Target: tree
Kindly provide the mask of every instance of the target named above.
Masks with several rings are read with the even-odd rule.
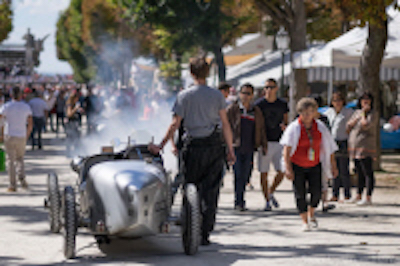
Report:
[[[343,33],[349,30],[350,26],[345,14],[344,15],[344,10],[341,9],[335,4],[334,0],[306,0],[305,3],[306,7],[307,21],[307,35],[310,40],[318,40],[329,41],[339,36]]]
[[[120,0],[110,0],[106,1],[100,0],[82,0],[82,40],[95,51],[98,56],[98,60],[107,63],[107,66],[113,68],[114,79],[122,81],[122,85],[128,85],[132,61],[136,56],[151,53],[157,53],[156,49],[153,49],[155,40],[153,33],[146,24],[138,26],[133,24],[130,18],[125,16],[126,8]]]
[[[82,17],[81,8],[82,0],[72,0],[69,7],[65,12],[61,13],[60,17],[57,23],[56,43],[58,59],[66,61],[70,64],[73,70],[75,82],[86,83],[95,77],[96,69],[94,65],[94,61],[95,55],[94,51],[84,44],[81,37],[82,31]]]
[[[292,53],[306,49],[307,24],[306,21],[306,8],[304,0],[294,0],[290,1],[282,0],[253,0],[255,3],[263,13],[271,17],[274,22],[285,28],[288,32],[290,39],[290,49]],[[307,69],[294,69],[293,73],[294,77],[294,82],[292,90],[295,102],[306,95],[307,91]],[[294,110],[294,102],[290,102],[291,110]]]
[[[13,15],[11,7],[11,1],[9,0],[0,0],[0,42],[1,42],[7,38],[9,33],[12,31],[12,15]]]
[[[59,59],[64,60],[69,62],[74,71],[74,79],[78,82],[88,82],[95,79],[107,83],[121,79],[123,85],[127,84],[129,77],[130,68],[133,57],[140,53],[148,53],[153,51],[154,36],[146,25],[139,28],[134,28],[122,15],[125,11],[124,7],[120,5],[118,0],[109,0],[105,1],[95,0],[91,1],[87,0],[72,0],[67,10],[61,14],[57,26],[57,49]]]
[[[167,50],[173,51],[179,55],[195,46],[199,46],[206,52],[212,52],[219,69],[218,73],[220,81],[225,81],[226,69],[222,52],[222,47],[233,42],[233,40],[239,37],[250,28],[259,22],[259,18],[252,4],[244,0],[210,0],[206,1],[194,0],[185,1],[177,0],[160,1],[144,0],[140,0],[133,1],[126,0],[125,3],[130,8],[133,20],[139,23],[149,23],[156,31],[163,38],[161,42]]]
[[[380,118],[381,104],[381,95],[380,70],[388,37],[388,18],[386,13],[386,9],[389,5],[393,4],[393,0],[336,0],[337,5],[342,9],[348,11],[345,13],[350,14],[351,19],[360,21],[360,25],[368,24],[368,35],[366,43],[362,52],[359,69],[360,75],[358,82],[358,87],[360,91],[370,91],[374,97],[374,109],[378,112]],[[377,126],[377,141],[378,155],[377,168],[380,168],[380,130]]]

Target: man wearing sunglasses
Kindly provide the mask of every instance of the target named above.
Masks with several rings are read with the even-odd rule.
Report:
[[[266,136],[268,140],[268,151],[265,153],[263,149],[259,149],[258,168],[261,174],[261,184],[266,201],[265,211],[271,211],[272,209],[269,201],[277,208],[280,206],[274,197],[273,193],[277,187],[282,181],[284,176],[281,167],[282,147],[279,143],[282,134],[288,122],[288,114],[289,110],[287,104],[284,100],[277,98],[278,87],[275,79],[268,79],[265,84],[264,90],[265,96],[256,102],[256,104],[261,110],[264,116]],[[272,186],[268,189],[268,176],[269,168],[272,163],[277,173],[274,179]]]
[[[264,120],[262,113],[259,107],[253,105],[254,87],[248,83],[241,86],[238,100],[228,106],[227,111],[228,118],[233,134],[233,144],[235,151],[236,161],[233,167],[234,171],[235,205],[235,210],[242,211],[246,210],[244,197],[245,187],[248,182],[251,174],[254,150],[254,148],[262,147],[266,152],[268,143],[266,138]]]

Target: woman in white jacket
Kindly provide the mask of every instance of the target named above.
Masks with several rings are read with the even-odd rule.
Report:
[[[338,148],[328,129],[322,122],[315,119],[318,105],[314,99],[310,98],[303,98],[298,103],[296,109],[299,114],[299,118],[294,121],[288,126],[283,135],[280,142],[283,147],[283,164],[287,178],[293,181],[297,208],[303,223],[303,231],[309,231],[311,226],[315,228],[318,227],[317,221],[314,214],[314,210],[318,205],[321,198],[321,177],[322,171],[329,179],[337,176],[337,170],[334,153]],[[307,187],[311,197],[310,203],[306,201]]]

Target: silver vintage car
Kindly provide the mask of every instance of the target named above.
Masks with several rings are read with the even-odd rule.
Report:
[[[99,244],[108,243],[112,237],[134,238],[147,236],[167,232],[168,225],[172,220],[170,216],[171,212],[171,194],[170,179],[163,166],[163,161],[161,155],[154,155],[149,152],[146,145],[133,145],[120,152],[108,152],[87,157],[76,158],[71,162],[71,167],[78,175],[76,186],[67,186],[61,191],[59,187],[57,175],[53,173],[48,175],[48,196],[45,200],[45,206],[49,208],[50,231],[57,233],[62,230],[64,234],[64,254],[67,259],[75,258],[75,245],[77,232],[79,227],[85,227],[93,234]],[[200,238],[200,205],[196,187],[192,184],[187,184],[184,188],[181,216],[182,230],[182,240],[184,251],[187,255],[193,255],[197,252]]]

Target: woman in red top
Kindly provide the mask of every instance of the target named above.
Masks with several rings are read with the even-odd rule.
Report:
[[[322,165],[329,170],[332,177],[337,175],[337,171],[336,164],[334,160],[334,152],[337,148],[326,126],[320,121],[315,120],[318,105],[314,99],[310,98],[302,98],[297,105],[297,110],[299,117],[297,121],[292,122],[286,130],[280,142],[284,147],[283,154],[285,166],[285,174],[293,183],[297,207],[303,222],[303,231],[307,231],[310,229],[309,224],[316,229],[318,225],[314,215],[314,210],[318,205],[321,198],[321,183]],[[306,197],[308,191],[311,195],[310,202],[307,202]]]

